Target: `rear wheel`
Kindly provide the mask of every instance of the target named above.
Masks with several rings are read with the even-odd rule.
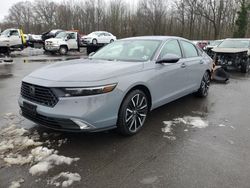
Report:
[[[120,133],[124,135],[133,135],[137,133],[143,126],[147,116],[149,108],[147,96],[146,97],[145,93],[140,90],[134,90],[127,95],[124,100],[119,111],[118,117],[117,128]]]
[[[203,76],[199,90],[196,92],[196,95],[199,97],[206,97],[208,94],[209,89],[210,85],[210,75],[208,71],[207,70]]]
[[[241,71],[242,73],[246,73],[249,72],[250,66],[249,68],[250,64],[250,58],[247,59],[247,60],[241,63]]]
[[[61,46],[59,50],[59,53],[62,55],[66,55],[68,51],[67,47],[63,46]]]

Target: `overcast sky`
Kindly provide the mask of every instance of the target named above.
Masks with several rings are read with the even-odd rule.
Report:
[[[0,5],[0,21],[3,21],[5,15],[6,16],[8,13],[8,9],[14,4],[21,1],[25,1],[23,0],[1,0]],[[132,3],[135,3],[137,1],[139,0],[132,0],[133,1],[131,2],[131,0],[125,0],[126,1]],[[60,2],[64,0],[51,0],[55,2]],[[33,1],[35,0],[28,0],[32,2]],[[107,1],[109,0],[104,0]]]
[[[20,0],[1,0],[0,5],[0,21],[2,21],[5,15],[6,16],[8,14],[8,10],[13,4],[22,1]],[[63,0],[61,0],[52,0],[55,2],[59,2]],[[33,1],[35,0],[31,0],[29,1]]]

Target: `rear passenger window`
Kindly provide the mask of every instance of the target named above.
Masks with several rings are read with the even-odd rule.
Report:
[[[162,49],[161,53],[160,54],[160,58],[165,57],[163,56],[170,53],[171,54],[179,55],[177,56],[182,57],[181,49],[180,48],[179,44],[177,40],[170,40],[172,41],[168,41],[164,46]]]
[[[191,43],[185,41],[181,41],[181,42],[184,52],[186,58],[195,57],[199,56],[199,55],[195,46]]]

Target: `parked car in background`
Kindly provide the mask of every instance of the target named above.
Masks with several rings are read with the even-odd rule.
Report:
[[[224,40],[221,44],[211,50],[215,53],[215,63],[216,65],[220,65],[224,68],[226,69],[229,67],[233,67],[241,70],[242,73],[246,73],[249,72],[250,60],[250,39],[244,38],[241,39],[237,38],[229,38]]]
[[[12,51],[18,51],[23,50],[26,46],[26,42],[25,37],[21,29],[20,29],[10,28],[12,29],[7,29],[2,32],[0,36],[0,53],[7,55]]]
[[[50,31],[49,31],[42,34],[42,40],[44,43],[46,39],[47,41],[47,39],[56,37],[59,33],[63,32],[64,30],[59,29],[55,29]]]
[[[45,51],[48,51],[52,53],[58,52],[62,55],[66,55],[68,51],[75,51],[80,49],[80,38],[77,32],[67,31],[63,31],[65,32],[61,32],[54,38],[52,38],[45,40]]]
[[[62,62],[47,66],[32,73],[23,79],[21,89],[21,94],[19,99],[19,103],[21,110],[23,116],[39,124],[56,130],[75,131],[99,131],[116,128],[123,134],[128,135],[136,134],[144,125],[149,111],[191,93],[195,93],[201,97],[206,97],[208,94],[211,73],[213,61],[206,53],[200,50],[191,42],[183,38],[163,36],[148,36],[123,39],[107,45],[88,58],[66,62]]]
[[[205,50],[208,55],[212,58],[213,58],[214,54],[214,52],[212,50],[213,48],[218,46],[219,45],[224,41],[222,40],[215,40],[213,41],[209,41],[209,44],[205,47],[204,51]]]
[[[207,45],[208,45],[208,41],[193,41],[193,43],[199,47],[204,50]]]
[[[97,31],[93,32],[87,35],[82,37],[81,39],[83,44],[91,44],[95,45],[100,44],[106,44],[114,42],[116,40],[116,36],[114,36],[110,33],[105,31]]]
[[[27,38],[26,40],[27,46],[34,47],[42,47],[43,45],[42,35],[40,35],[28,34],[26,38]]]

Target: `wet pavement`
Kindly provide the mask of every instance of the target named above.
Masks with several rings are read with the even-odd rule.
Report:
[[[81,181],[74,182],[70,187],[129,187],[160,187],[164,188],[169,187],[183,188],[190,187],[244,187],[248,188],[250,184],[250,100],[250,76],[235,72],[230,72],[231,78],[229,84],[211,84],[209,96],[205,99],[196,98],[192,95],[185,97],[166,105],[151,112],[144,127],[139,134],[132,137],[122,137],[113,130],[99,133],[59,133],[38,126],[29,121],[22,118],[18,115],[19,108],[17,102],[22,78],[37,68],[62,60],[68,60],[72,58],[84,58],[83,54],[79,56],[54,57],[42,55],[31,57],[13,57],[13,62],[11,70],[12,76],[0,77],[0,129],[9,124],[13,124],[28,129],[32,132],[37,131],[43,145],[56,150],[62,155],[69,157],[79,157],[80,159],[70,165],[59,165],[42,175],[32,175],[28,172],[32,164],[7,166],[0,160],[0,188],[8,187],[12,182],[21,178],[24,180],[20,187],[55,187],[47,181],[61,172],[66,171],[77,173],[81,176]],[[178,121],[173,124],[170,131],[164,131],[166,121],[173,121],[177,118],[184,118],[186,117],[197,117],[208,124],[203,127],[194,127],[182,121]],[[58,144],[60,140],[68,140],[62,144]],[[44,136],[45,131],[48,136]]]

